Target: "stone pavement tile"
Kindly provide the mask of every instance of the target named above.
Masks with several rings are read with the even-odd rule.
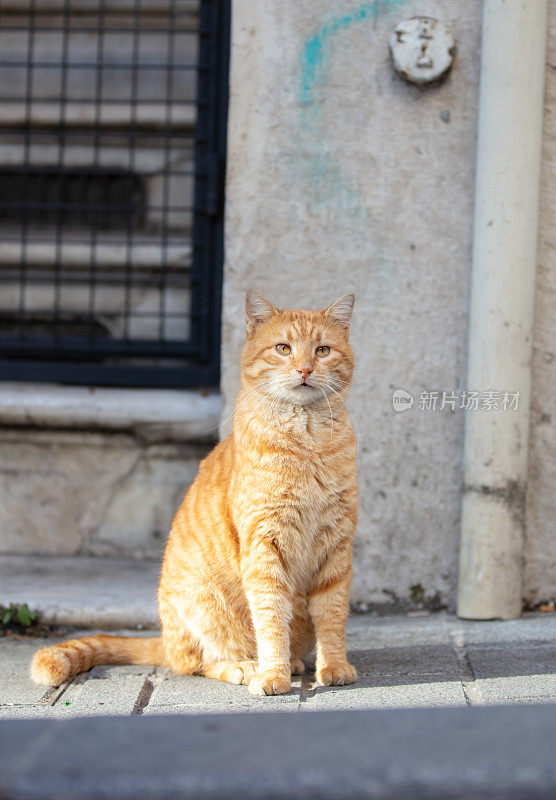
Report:
[[[476,679],[515,676],[549,675],[556,673],[556,641],[550,643],[542,642],[528,642],[525,646],[518,643],[496,643],[481,645],[467,645],[467,651]]]
[[[474,683],[478,696],[480,705],[499,704],[523,704],[556,703],[556,675],[537,675],[518,678],[503,677],[494,679],[484,679]]]
[[[62,719],[79,716],[147,714],[196,714],[244,711],[249,712],[442,706],[472,704],[556,702],[556,615],[529,615],[516,622],[467,622],[442,614],[424,618],[397,617],[393,618],[352,617],[348,624],[348,646],[351,660],[359,671],[359,683],[348,687],[317,687],[311,674],[293,681],[291,694],[281,697],[261,698],[250,696],[246,687],[226,684],[202,677],[174,675],[161,668],[120,666],[98,667],[50,694],[45,687],[36,687],[29,679],[29,663],[34,650],[59,640],[0,638],[0,718],[42,718]],[[88,631],[72,632],[71,636],[90,635],[96,632]],[[130,631],[120,631],[125,635],[138,635]]]
[[[155,669],[148,666],[99,666],[79,676],[71,683],[58,702],[52,708],[53,718],[66,718],[74,716],[116,715],[132,715],[141,693]]]
[[[442,612],[418,617],[411,616],[375,617],[368,615],[353,615],[348,619],[347,630],[347,637],[348,649],[373,649],[383,647],[405,646],[415,644],[448,644],[454,618]]]
[[[41,639],[18,640],[13,637],[1,637],[0,642],[0,679],[1,683],[0,700],[0,713],[3,708],[16,704],[21,705],[33,705],[39,702],[46,692],[46,687],[38,686],[32,683],[29,672],[31,657],[35,651],[46,644],[57,640],[48,641]]]
[[[36,705],[20,705],[16,704],[8,705],[0,705],[0,721],[7,720],[21,720],[44,719],[52,719],[54,708],[47,703],[43,702]]]
[[[63,691],[63,687],[52,693],[46,686],[38,686],[31,681],[29,670],[32,655],[36,650],[45,645],[56,643],[57,639],[28,639],[24,640],[13,637],[1,637],[0,642],[0,719],[23,719],[46,718],[53,716],[53,707],[49,704]],[[46,694],[50,695],[50,699],[45,698]]]
[[[384,647],[372,650],[349,651],[348,658],[358,671],[358,683],[344,687],[321,687],[312,683],[313,691],[302,704],[302,710],[383,708],[394,707],[423,707],[467,704],[460,681],[457,661],[451,645],[442,644],[403,647]]]
[[[355,650],[349,649],[348,658],[356,668],[360,677],[374,681],[375,685],[384,685],[389,686],[455,680],[459,679],[458,663],[451,644],[425,644],[399,647],[386,647],[375,649]]]
[[[556,642],[530,641],[525,643],[515,642],[501,642],[467,645],[466,649],[467,657],[475,678],[472,684],[477,702],[486,704],[495,703],[523,703],[556,702]]]
[[[521,642],[556,642],[556,613],[548,613],[536,612],[524,614],[520,619],[501,621],[497,620],[485,621],[473,621],[461,620],[454,617],[448,617],[448,624],[452,633],[460,637],[462,644],[497,642],[503,642],[514,643],[516,647]]]
[[[462,644],[469,643],[545,641],[556,641],[556,614],[550,614],[537,612],[524,614],[519,620],[499,621],[495,620],[481,621],[462,620],[445,612],[438,612],[421,616],[399,615],[387,617],[374,617],[369,614],[354,614],[348,619],[347,630],[348,649],[374,649],[379,647],[434,644],[440,644],[455,640]]]
[[[300,702],[301,682],[299,678],[292,680],[292,691],[289,695],[266,697],[258,697],[250,695],[246,686],[238,686],[200,676],[177,676],[166,670],[157,670],[157,678],[152,696],[143,714],[185,714],[243,712],[298,711]]]
[[[316,687],[314,695],[301,704],[301,711],[346,710],[401,708],[420,708],[450,706],[465,706],[466,702],[460,681],[447,682],[413,683],[407,686],[377,686],[374,682],[364,678],[354,685],[342,687]]]

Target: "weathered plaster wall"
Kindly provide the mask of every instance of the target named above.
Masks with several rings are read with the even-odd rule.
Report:
[[[291,0],[234,0],[226,235],[227,254],[224,295],[223,382],[228,416],[237,385],[237,363],[243,337],[243,296],[250,285],[260,289],[278,306],[322,307],[350,289],[358,295],[352,336],[358,364],[351,403],[360,434],[359,464],[361,507],[355,553],[354,602],[387,601],[394,595],[407,597],[418,583],[431,595],[453,604],[459,531],[463,411],[418,410],[419,392],[464,390],[480,49],[481,0],[376,0],[311,0],[302,4]],[[421,90],[401,82],[391,68],[387,42],[397,21],[420,13],[437,17],[453,28],[458,50],[454,69],[442,85]],[[546,569],[547,554],[554,560],[554,537],[550,538],[546,524],[554,518],[554,498],[546,462],[555,442],[534,430],[533,461],[536,483],[530,494],[527,586],[555,591],[555,576]],[[554,304],[548,310],[549,262],[554,270],[554,210],[545,210],[540,281],[547,300],[541,300],[535,378],[542,415],[555,401],[550,395],[547,351],[554,351]],[[392,411],[392,389],[403,388],[415,395],[415,406],[404,414]],[[555,182],[545,175],[544,202],[549,205]],[[545,143],[554,162],[554,144]]]
[[[556,275],[556,0],[549,0],[549,28],[545,90],[542,169],[541,176],[539,252],[536,289],[533,369],[533,388],[531,410],[530,462],[527,500],[524,589],[526,598],[534,603],[556,596]]]

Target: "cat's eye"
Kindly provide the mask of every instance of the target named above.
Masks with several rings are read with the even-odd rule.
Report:
[[[282,355],[286,356],[291,354],[291,348],[289,345],[282,343],[276,345],[275,349]]]
[[[315,352],[317,356],[322,358],[330,354],[330,347],[324,345],[322,346],[317,347]]]

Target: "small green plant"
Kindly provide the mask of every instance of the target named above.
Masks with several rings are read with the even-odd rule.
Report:
[[[22,604],[10,603],[9,606],[0,606],[0,624],[4,627],[8,627],[11,625],[18,625],[24,628],[30,627],[37,621],[38,613],[29,609],[27,604]]]
[[[425,591],[423,587],[420,582],[409,587],[411,601],[415,603],[422,603],[425,599]]]

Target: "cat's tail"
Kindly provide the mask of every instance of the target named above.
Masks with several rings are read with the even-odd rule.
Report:
[[[52,686],[58,686],[69,678],[98,665],[119,664],[152,665],[161,665],[165,664],[162,638],[140,638],[100,635],[68,640],[42,649],[35,653],[31,665],[31,676],[34,683]]]

